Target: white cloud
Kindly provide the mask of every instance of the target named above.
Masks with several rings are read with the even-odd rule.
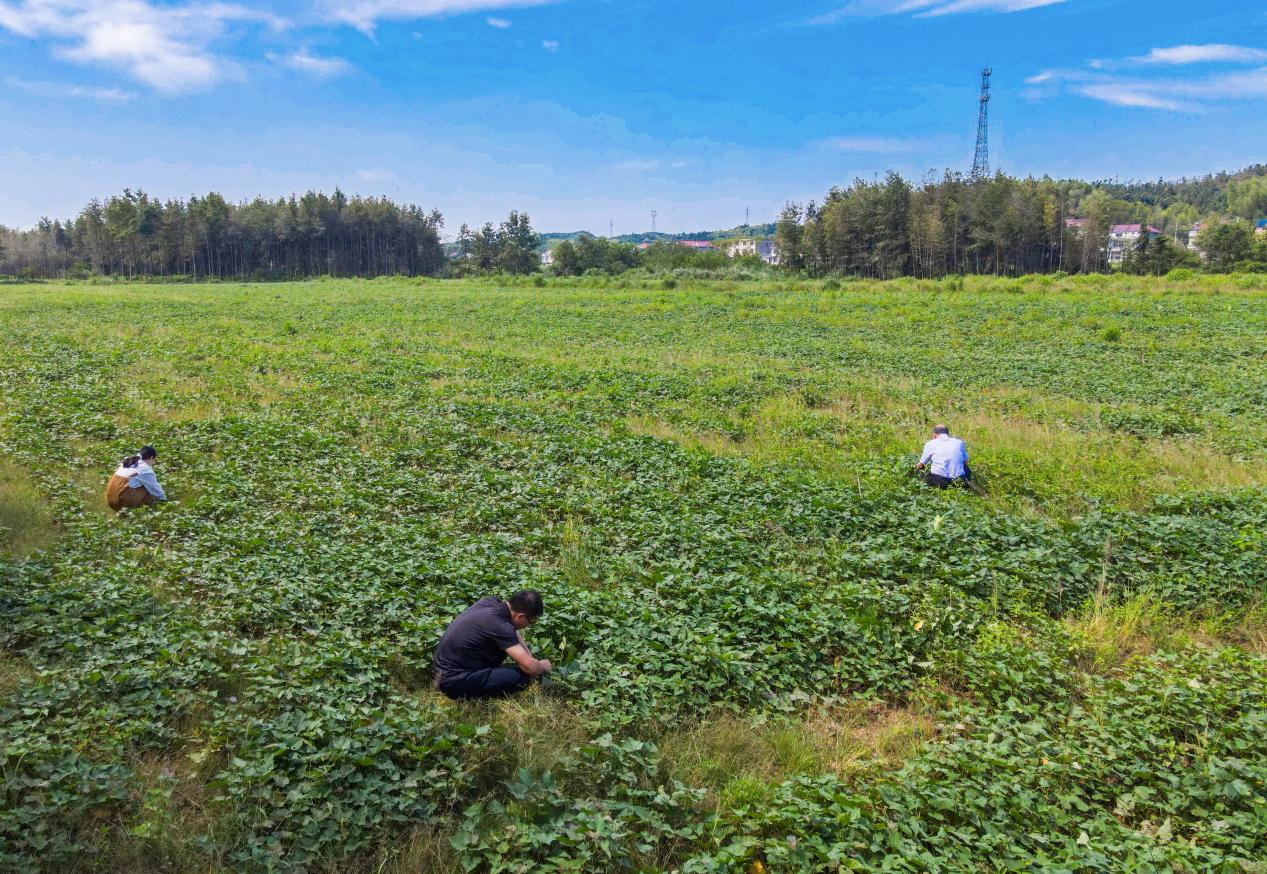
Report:
[[[924,14],[932,16],[969,12],[988,11],[1007,13],[1019,12],[1061,3],[1065,0],[956,0],[956,2],[944,3],[938,3]]]
[[[1216,62],[1231,63],[1267,63],[1267,50],[1224,44],[1206,44],[1204,45],[1183,45],[1165,48],[1154,48],[1147,55],[1130,58],[1130,61],[1138,64],[1179,65]]]
[[[350,25],[367,34],[372,34],[378,22],[384,20],[410,20],[468,13],[548,5],[556,0],[321,0],[320,7],[327,18]]]
[[[556,40],[543,40],[541,46],[547,51],[551,53],[557,52],[561,44]]]
[[[233,63],[212,53],[209,47],[230,22],[264,22],[280,30],[286,23],[272,14],[237,5],[218,3],[157,6],[142,0],[23,0],[19,2],[0,2],[0,27],[27,38],[56,40],[56,54],[74,62],[101,65],[122,70],[135,79],[161,91],[178,92],[204,87],[235,72]]]
[[[1083,95],[1118,106],[1183,111],[1194,108],[1180,101],[1164,96],[1147,84],[1117,83],[1110,82],[1082,86],[1078,89]]]
[[[851,0],[846,5],[810,19],[810,24],[828,24],[850,17],[897,15],[911,15],[919,17],[930,17],[961,13],[984,12],[1012,13],[1062,3],[1066,0]]]
[[[486,20],[489,25],[498,29],[507,29],[512,27],[512,22],[503,18],[489,16]]]
[[[352,68],[347,60],[337,57],[321,57],[312,55],[307,48],[283,57],[269,55],[270,59],[296,70],[320,78],[329,78],[349,72]]]
[[[1237,72],[1184,78],[1176,72],[1145,77],[1137,72],[1134,76],[1122,75],[1123,68],[1150,64],[1176,66],[1208,62],[1241,63],[1257,64],[1267,60],[1267,52],[1243,47],[1218,44],[1154,49],[1147,55],[1129,58],[1124,61],[1092,61],[1083,69],[1049,69],[1027,78],[1026,83],[1032,87],[1025,95],[1032,98],[1055,96],[1066,86],[1074,93],[1117,106],[1173,111],[1198,112],[1210,103],[1267,99],[1267,65]]]
[[[39,81],[28,81],[8,76],[4,81],[6,86],[35,96],[51,98],[67,97],[89,99],[107,103],[126,103],[136,98],[137,94],[114,87],[101,87]]]
[[[624,174],[640,174],[658,171],[679,170],[695,166],[698,162],[692,159],[629,159],[610,165],[613,171]]]
[[[612,166],[613,170],[620,173],[641,173],[653,171],[659,169],[663,164],[657,160],[647,160],[632,159],[619,162]]]
[[[358,181],[369,184],[390,184],[400,181],[400,177],[394,171],[380,167],[371,167],[357,170],[354,176]]]
[[[827,149],[856,153],[888,153],[912,151],[917,144],[915,140],[869,136],[845,136],[822,140],[818,142],[819,147]]]
[[[1224,74],[1182,84],[1176,89],[1179,93],[1212,100],[1238,100],[1267,98],[1267,66],[1243,72]]]

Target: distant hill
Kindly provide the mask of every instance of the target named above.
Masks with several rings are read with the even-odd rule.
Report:
[[[748,237],[771,237],[775,232],[775,222],[766,224],[739,226],[723,230],[705,230],[674,234],[659,232],[647,232],[619,235],[613,238],[616,242],[634,244],[681,240],[712,240]],[[583,231],[549,232],[539,234],[542,250],[562,240],[574,240],[589,232]]]
[[[1228,190],[1232,185],[1267,175],[1267,164],[1256,164],[1234,172],[1222,172],[1177,180],[1135,181],[1122,182],[1107,180],[1092,181],[1090,185],[1116,199],[1163,209],[1178,205],[1192,206],[1204,213],[1214,212],[1225,213],[1229,211]]]

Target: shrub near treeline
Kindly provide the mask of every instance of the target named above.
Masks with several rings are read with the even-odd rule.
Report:
[[[1267,497],[1261,487],[1177,490],[1131,510],[1105,502],[1070,517],[1011,512],[994,497],[926,492],[909,474],[911,458],[894,446],[842,477],[639,432],[637,415],[704,429],[752,427],[735,412],[794,396],[807,402],[779,440],[818,439],[832,402],[857,403],[842,425],[858,441],[888,416],[842,386],[866,369],[914,378],[945,363],[916,354],[927,335],[908,301],[919,282],[787,294],[784,290],[507,288],[498,283],[6,289],[5,341],[13,353],[0,372],[5,456],[36,469],[61,531],[42,552],[0,558],[0,652],[7,672],[0,707],[0,865],[22,871],[88,865],[107,870],[359,870],[389,866],[414,826],[439,835],[426,864],[480,870],[969,870],[981,863],[1019,870],[1243,870],[1267,854],[1267,667],[1261,653],[1174,638],[1151,654],[1108,661],[1076,620],[1086,606],[1152,599],[1174,623],[1211,617],[1210,635],[1250,616],[1267,588]],[[1189,459],[1262,433],[1261,411],[1244,395],[1257,384],[1257,292],[1039,294],[974,279],[958,290],[922,289],[931,320],[975,312],[957,367],[976,407],[1001,404],[1015,416],[1059,415],[1061,393],[1124,398],[1120,419],[1097,422],[1086,452],[1105,452],[1125,422],[1146,435],[1170,413],[1183,427]],[[837,713],[859,699],[921,709],[937,719],[936,735],[891,771],[874,762],[845,772],[802,759],[770,778],[721,773],[709,782],[683,779],[681,732],[725,718],[796,728],[809,712]],[[542,589],[549,609],[530,634],[534,649],[563,667],[542,690],[499,707],[455,706],[429,690],[429,654],[448,620],[476,598],[522,585]],[[139,430],[160,447],[165,485],[182,503],[111,517],[97,510],[103,465],[129,448]],[[1060,481],[1002,478],[988,447],[974,443],[982,481],[995,488],[1059,489]],[[133,317],[139,298],[162,319],[163,332],[140,331]],[[1117,341],[1102,340],[1106,312],[1123,326]],[[1177,386],[1201,409],[1171,412]],[[1030,406],[1020,389],[1036,384],[1049,393]]]

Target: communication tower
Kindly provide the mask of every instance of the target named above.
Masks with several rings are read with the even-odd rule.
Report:
[[[990,99],[990,78],[992,74],[991,68],[987,67],[981,72],[981,86],[979,100],[979,115],[975,154],[970,177],[974,182],[990,176],[988,146],[988,106]]]

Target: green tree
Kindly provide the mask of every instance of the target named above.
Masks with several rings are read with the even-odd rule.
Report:
[[[540,262],[537,254],[538,236],[532,228],[527,214],[512,210],[507,218],[501,225],[496,238],[497,245],[496,266],[504,272],[515,274],[527,274],[539,270]]]
[[[1260,176],[1232,182],[1227,187],[1228,211],[1236,217],[1253,220],[1267,216],[1267,176]]]
[[[1248,268],[1256,272],[1267,272],[1267,234],[1256,235],[1254,244],[1251,249]]]
[[[564,240],[551,249],[552,259],[551,272],[560,276],[578,276],[582,274],[583,270],[576,246],[570,241]]]
[[[1253,233],[1248,224],[1241,222],[1223,222],[1213,224],[1200,234],[1199,246],[1205,252],[1207,268],[1216,272],[1232,272],[1242,262],[1249,260],[1253,244]]]
[[[1124,257],[1121,267],[1122,271],[1129,274],[1144,275],[1152,272],[1151,256],[1152,250],[1152,238],[1150,232],[1150,226],[1146,223],[1140,224],[1139,235],[1134,244],[1124,252]]]
[[[803,246],[804,229],[802,223],[803,211],[799,204],[789,202],[785,205],[776,224],[775,237],[775,244],[780,254],[781,265],[789,270],[798,272],[805,267],[805,254]]]

